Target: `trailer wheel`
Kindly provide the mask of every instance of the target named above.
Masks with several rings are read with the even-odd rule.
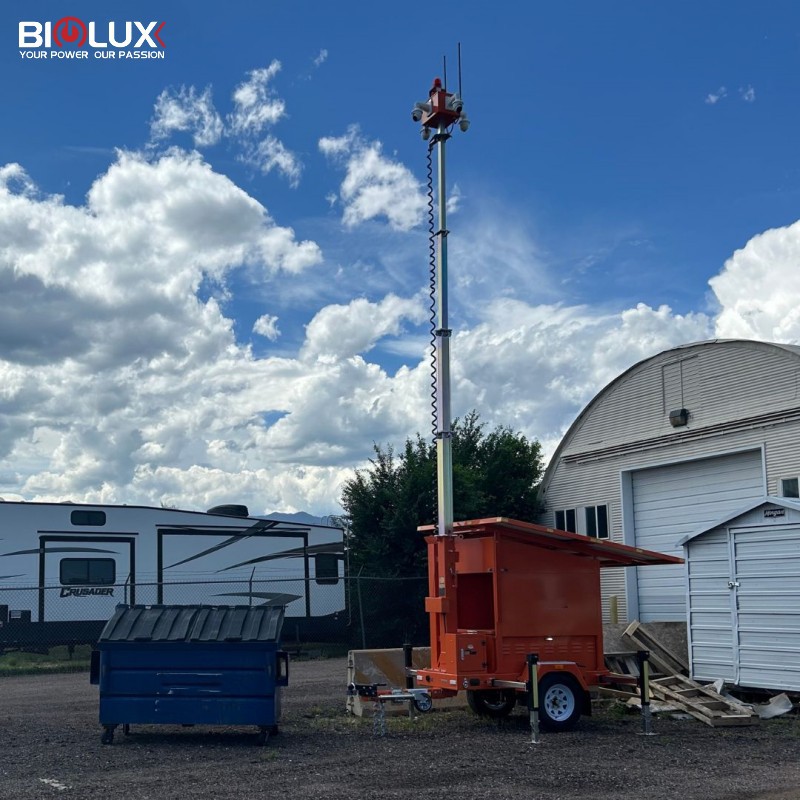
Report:
[[[415,693],[414,695],[413,702],[414,706],[419,713],[426,713],[431,711],[433,707],[433,702],[430,694],[424,693]]]
[[[539,692],[540,704],[539,713],[540,723],[543,728],[553,731],[559,731],[568,730],[574,727],[581,715],[581,697],[582,691],[574,678],[570,675],[551,672],[545,675],[539,683]]]
[[[512,711],[517,703],[515,690],[494,690],[467,691],[467,699],[469,707],[478,715],[496,718],[507,717]]]

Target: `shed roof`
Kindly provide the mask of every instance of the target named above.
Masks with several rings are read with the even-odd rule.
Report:
[[[800,511],[800,499],[768,496],[764,496],[750,501],[747,505],[736,510],[728,513],[711,524],[704,524],[702,528],[685,536],[677,542],[678,546],[685,546],[688,542],[701,535],[709,531],[725,524],[764,505],[774,505],[785,508]]]
[[[488,533],[499,532],[540,547],[567,552],[596,559],[600,562],[600,567],[621,566],[638,566],[664,564],[680,564],[684,562],[681,558],[639,548],[568,532],[536,524],[502,517],[455,522],[454,533],[465,536],[476,536]],[[435,526],[421,526],[420,531],[433,531]]]
[[[270,642],[277,641],[280,637],[285,607],[272,605],[252,606],[169,606],[165,605],[135,606],[118,605],[113,616],[104,627],[98,642]]]

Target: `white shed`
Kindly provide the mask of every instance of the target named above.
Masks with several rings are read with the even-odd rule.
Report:
[[[678,346],[637,363],[609,383],[581,412],[563,438],[551,460],[541,483],[545,510],[538,520],[543,524],[678,556],[684,555],[678,541],[746,504],[766,496],[799,497],[800,481],[800,347],[748,340],[716,340]],[[620,621],[638,619],[643,622],[686,621],[685,580],[682,566],[603,570],[604,617],[609,621],[610,596],[617,597]]]
[[[718,678],[739,686],[780,690],[800,691],[800,501],[771,497],[764,497],[682,540],[685,554],[688,592],[687,625],[691,674],[696,680],[714,680]]]

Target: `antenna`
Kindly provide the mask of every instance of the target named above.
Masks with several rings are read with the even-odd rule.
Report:
[[[447,74],[446,59],[446,55],[443,55],[443,81],[445,92],[447,89]]]
[[[462,86],[461,63],[461,43],[459,42],[457,46],[458,72],[458,93],[459,97],[463,97]]]

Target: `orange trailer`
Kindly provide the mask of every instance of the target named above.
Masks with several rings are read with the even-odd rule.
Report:
[[[429,589],[425,604],[430,617],[431,645],[431,668],[416,671],[416,687],[428,689],[432,696],[451,696],[464,689],[474,711],[488,716],[503,716],[528,698],[524,691],[528,675],[527,654],[537,654],[541,726],[557,730],[572,727],[582,713],[591,713],[589,689],[616,678],[605,668],[601,608],[600,568],[610,566],[636,566],[683,563],[680,558],[506,518],[499,517],[454,523],[453,535],[427,536]],[[431,525],[419,530],[434,530]]]

